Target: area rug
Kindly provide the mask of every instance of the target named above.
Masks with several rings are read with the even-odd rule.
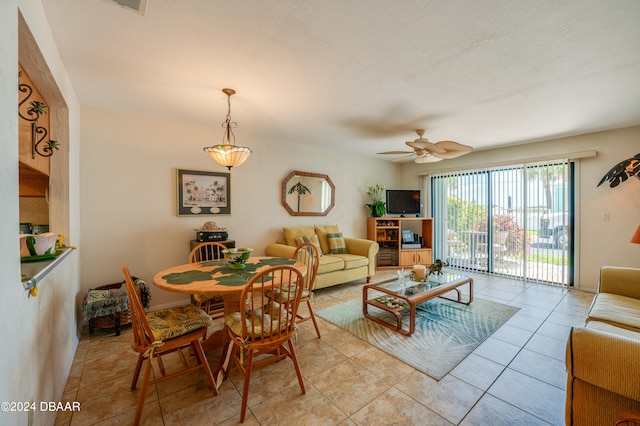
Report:
[[[362,313],[362,300],[356,299],[318,311],[317,315],[353,334],[437,380],[441,379],[520,309],[519,308],[477,298],[468,306],[437,298],[423,303],[417,306],[415,332],[410,336],[405,336],[365,318]],[[373,308],[368,312],[381,316],[390,314]],[[408,310],[403,317],[403,325],[406,330],[409,319]]]

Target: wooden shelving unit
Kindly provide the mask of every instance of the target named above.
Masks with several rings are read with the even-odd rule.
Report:
[[[417,218],[387,217],[385,218],[368,218],[367,235],[368,239],[378,242],[380,248],[376,260],[376,269],[396,269],[402,267],[410,267],[416,264],[420,264],[428,266],[433,263],[433,218]],[[403,231],[409,231],[416,236],[419,246],[410,248],[403,246]]]

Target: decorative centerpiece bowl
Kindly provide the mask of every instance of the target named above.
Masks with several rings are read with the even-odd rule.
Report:
[[[222,252],[231,269],[236,270],[244,269],[247,261],[250,257],[253,250],[252,248],[232,248],[228,249],[222,250]]]

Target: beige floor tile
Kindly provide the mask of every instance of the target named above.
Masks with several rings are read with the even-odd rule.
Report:
[[[357,411],[385,391],[390,387],[389,383],[383,378],[379,377],[355,362],[351,360],[346,360],[309,379],[316,388],[339,408],[344,412],[350,415]]]
[[[347,357],[351,357],[370,348],[371,346],[368,342],[354,337],[351,333],[339,328],[326,333],[327,334],[321,338],[324,342]]]
[[[523,349],[510,364],[509,368],[517,371],[547,383],[562,389],[566,388],[567,373],[564,361],[562,361],[525,349]]]
[[[282,360],[253,370],[249,381],[250,385],[248,399],[248,404],[250,407],[270,398],[275,390],[281,391],[290,387],[294,387],[297,392],[301,392],[295,370],[292,363]],[[235,365],[230,373],[229,378],[241,396],[243,391],[244,383],[244,378]]]
[[[487,394],[482,397],[460,424],[460,426],[476,426],[480,425],[503,426],[548,426],[548,423],[518,408],[492,396]]]
[[[335,349],[322,341],[322,339],[315,339],[296,346],[296,351],[303,377],[308,378],[312,377],[341,362],[348,358]]]
[[[505,366],[492,361],[472,353],[453,369],[450,374],[482,390],[487,390],[505,368]]]
[[[489,337],[473,351],[473,353],[505,366],[509,364],[516,355],[520,349],[520,347],[492,337]]]
[[[564,424],[564,411],[565,393],[563,390],[516,371],[508,368],[489,389],[488,393],[537,417],[554,425],[560,425]]]
[[[466,414],[480,398],[483,393],[483,391],[451,375],[447,375],[439,382],[423,374],[416,374],[408,376],[401,384],[396,385],[397,388],[452,423],[458,424]]]
[[[525,344],[530,339],[534,332],[506,324],[505,324],[492,334],[492,338],[498,339],[517,346],[521,346]]]
[[[531,332],[536,332],[549,314],[548,311],[543,318],[539,318],[533,317],[527,314],[522,308],[517,312],[504,324],[506,325],[516,327],[520,329],[525,330]]]
[[[255,406],[249,408],[261,426],[289,426],[312,425],[337,425],[348,417],[310,383],[305,382],[306,392],[303,396],[298,387],[279,390],[274,389],[272,397]]]
[[[521,308],[509,321],[439,382],[320,318],[322,338],[318,339],[310,321],[300,324],[296,345],[307,392],[302,394],[290,359],[256,370],[252,378],[245,425],[316,425],[413,424],[512,425],[562,424],[565,391],[564,352],[568,330],[573,325],[582,325],[594,294],[464,272],[474,278],[475,289],[479,296],[502,303],[511,298],[507,304]],[[86,330],[79,343],[62,399],[81,402],[81,412],[61,413],[56,420],[56,425],[115,425],[132,424],[139,392],[129,388],[138,355],[130,348],[131,326],[125,326],[121,336],[115,336],[112,330],[98,330],[91,336]],[[198,371],[150,387],[143,412],[143,424],[154,425],[198,424],[217,425],[237,425],[240,417],[242,378],[235,368],[220,387],[220,395],[214,397],[202,372]],[[317,311],[361,296],[364,279],[353,283],[317,290],[314,307]],[[221,348],[206,353],[210,366],[215,370],[219,360]],[[376,272],[374,282],[396,276],[395,270]],[[180,365],[178,358],[165,357],[168,369]],[[216,320],[208,333],[221,329],[222,321]]]
[[[371,372],[387,381],[391,385],[395,384],[408,375],[414,373],[415,369],[407,364],[379,349],[375,347],[371,346],[369,348],[355,355],[351,359]]]
[[[564,362],[566,350],[566,340],[556,339],[539,334],[535,334],[527,343],[524,348],[556,359],[560,361]]]
[[[166,424],[181,424],[193,426],[200,425],[212,425],[215,421],[227,419],[239,413],[241,402],[241,397],[230,382],[224,382],[220,388],[218,396],[215,396],[209,387],[205,385],[199,386],[199,385],[183,389],[178,392],[163,397],[159,400],[161,405],[163,418]]]
[[[408,426],[413,425],[420,426],[424,425],[437,426],[451,426],[451,423],[426,407],[395,388],[391,388],[351,416],[351,419],[360,425],[403,425]]]
[[[536,333],[541,335],[554,338],[560,340],[566,341],[569,335],[570,329],[571,331],[571,326],[569,325],[553,323],[546,320],[541,326]]]

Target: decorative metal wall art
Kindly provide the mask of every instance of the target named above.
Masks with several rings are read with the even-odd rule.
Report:
[[[617,186],[622,182],[626,181],[630,177],[634,177],[640,179],[640,153],[635,155],[635,156],[622,161],[617,164],[612,168],[607,173],[601,180],[597,186],[602,185],[607,179],[610,183],[610,187],[613,188]]]
[[[25,83],[19,83],[19,92],[25,95],[19,103],[19,117],[31,123],[32,157],[34,160],[37,154],[44,157],[49,157],[53,155],[53,149],[58,150],[59,148],[57,141],[51,139],[45,142],[48,132],[46,128],[38,125],[38,120],[40,116],[47,113],[48,106],[42,102],[33,99],[23,115],[22,106],[29,100],[33,93],[32,87]],[[19,79],[22,75],[22,71],[19,71]]]

